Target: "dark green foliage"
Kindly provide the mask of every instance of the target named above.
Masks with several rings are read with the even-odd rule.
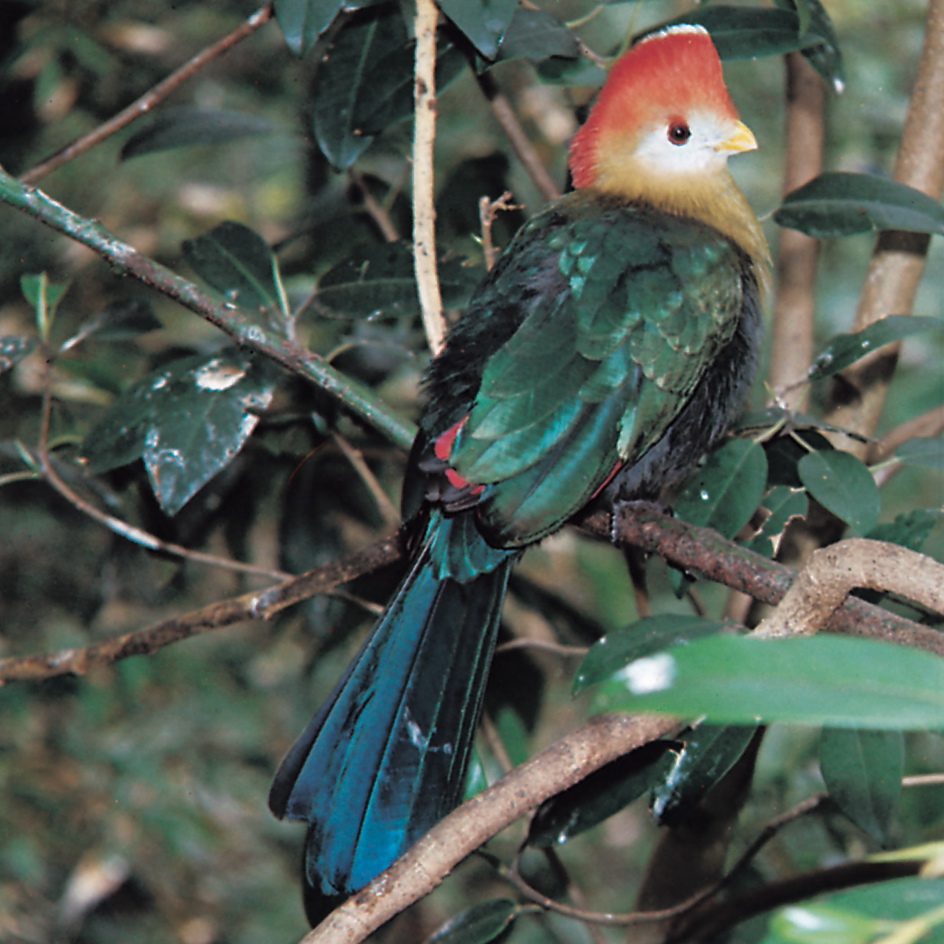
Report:
[[[452,918],[438,929],[427,939],[426,944],[487,944],[496,940],[511,927],[520,910],[519,906],[511,899],[495,899],[477,904]]]

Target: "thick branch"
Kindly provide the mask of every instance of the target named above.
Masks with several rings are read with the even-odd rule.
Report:
[[[623,754],[672,732],[679,724],[672,718],[655,716],[604,715],[594,719],[512,771],[487,790],[473,797],[435,826],[421,840],[376,879],[330,915],[302,940],[302,944],[355,944],[435,888],[455,866],[486,841],[547,799]]]
[[[894,544],[866,539],[850,539],[814,551],[771,616],[764,620],[755,632],[763,637],[815,634],[824,625],[853,589],[862,588],[882,592],[890,591],[935,612],[944,614],[944,566],[925,555]]]
[[[944,189],[944,0],[930,0],[926,18],[924,43],[894,171],[894,178],[939,200]],[[879,235],[860,298],[852,330],[857,331],[890,314],[910,314],[931,238],[924,234],[885,231]],[[833,401],[826,421],[867,437],[874,432],[884,405],[886,393],[897,362],[899,344],[886,347],[863,359],[844,373],[833,389]],[[865,445],[855,447],[864,455]]]
[[[621,508],[614,529],[607,514],[599,513],[581,520],[581,527],[601,537],[609,537],[614,530],[620,542],[638,547],[648,553],[657,554],[676,566],[750,595],[760,602],[774,605],[780,602],[795,577],[795,571],[725,539],[708,528],[697,527],[667,516],[656,507],[638,503]],[[868,603],[856,597],[849,597],[833,613],[825,627],[828,631],[881,639],[944,655],[944,634]]]
[[[795,230],[783,228],[779,231],[776,263],[777,273],[777,289],[771,335],[771,351],[768,381],[775,394],[792,410],[802,409],[806,380],[813,352],[814,293],[819,241]],[[824,92],[822,80],[800,52],[786,55],[786,104],[784,194],[794,190],[818,175],[821,171],[824,134]]]

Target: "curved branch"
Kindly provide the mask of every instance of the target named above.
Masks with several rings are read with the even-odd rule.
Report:
[[[596,718],[527,761],[486,790],[472,798],[440,822],[394,864],[336,910],[302,940],[302,944],[356,944],[407,907],[433,890],[457,864],[497,833],[553,795],[567,788],[616,758],[655,739],[666,736],[678,726],[676,719],[649,715],[606,715]]]

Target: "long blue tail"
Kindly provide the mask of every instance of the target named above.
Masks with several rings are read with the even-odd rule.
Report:
[[[308,917],[314,924],[335,904],[381,872],[460,801],[500,619],[500,611],[514,554],[489,548],[477,533],[472,535],[473,555],[489,569],[477,574],[468,554],[456,553],[470,536],[470,527],[452,528],[452,519],[433,522],[423,548],[375,628],[332,693],[284,758],[269,792],[269,807],[275,815],[309,822],[305,854]],[[458,567],[443,558],[443,548],[465,562]]]

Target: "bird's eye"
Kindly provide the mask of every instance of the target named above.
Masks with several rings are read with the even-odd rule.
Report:
[[[682,121],[675,121],[670,124],[667,133],[668,140],[675,145],[683,145],[691,138],[691,131],[688,125]]]

